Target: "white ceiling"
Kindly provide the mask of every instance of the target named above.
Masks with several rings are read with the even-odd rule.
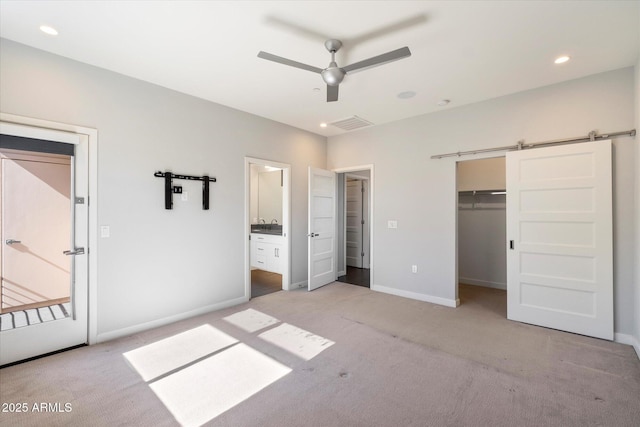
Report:
[[[380,124],[628,66],[636,63],[640,49],[640,1],[283,1],[16,1],[0,0],[0,36],[35,47],[326,136],[345,133],[336,127],[319,128],[320,122],[331,122],[356,115],[376,124]],[[340,86],[340,101],[326,104],[325,87],[320,75],[256,58],[260,50],[322,68],[327,66],[331,57],[322,44],[329,38],[340,38],[345,46],[337,54],[337,63],[342,66],[405,46],[411,49],[412,57],[347,76]],[[37,29],[45,23],[60,31],[57,37],[47,36]],[[573,58],[564,65],[554,65],[553,60],[563,53]],[[397,93],[415,90],[416,97],[399,100]],[[446,107],[435,106],[441,98],[453,101]]]

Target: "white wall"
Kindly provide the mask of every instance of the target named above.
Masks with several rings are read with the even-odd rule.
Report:
[[[244,157],[262,158],[292,164],[292,283],[305,281],[307,272],[307,166],[326,167],[326,138],[160,87],[2,39],[0,69],[0,108],[2,112],[95,128],[99,131],[98,173],[99,203],[99,223],[111,226],[111,238],[99,240],[98,335],[102,338],[110,338],[178,316],[241,301],[244,297]],[[177,181],[189,194],[190,200],[184,203],[174,196],[174,210],[164,210],[163,181],[153,176],[156,170],[170,170],[177,173],[199,175],[207,173],[218,179],[211,187],[211,210],[201,210],[201,182]]]
[[[506,175],[505,156],[497,157],[484,159],[470,160],[462,160],[458,162],[457,169],[457,187],[458,191],[491,190],[506,190]]]
[[[375,198],[374,215],[376,267],[373,288],[446,304],[455,303],[456,295],[456,240],[455,219],[456,207],[455,158],[431,160],[430,155],[515,144],[522,139],[531,142],[586,135],[592,129],[607,132],[633,129],[634,123],[633,68],[626,68],[465,106],[328,138],[328,168],[339,168],[371,163],[375,165]],[[638,260],[634,252],[634,222],[639,212],[634,208],[635,153],[636,139],[624,136],[614,141],[614,255],[615,331],[631,335],[634,330],[634,262]],[[387,220],[398,220],[398,229],[387,229]],[[411,264],[418,264],[418,274],[411,274]]]

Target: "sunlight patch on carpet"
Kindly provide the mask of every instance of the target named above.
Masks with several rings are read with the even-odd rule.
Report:
[[[289,373],[291,369],[244,344],[240,343],[222,352],[150,384],[151,388],[182,426],[199,426],[209,421],[255,394]]]
[[[210,325],[206,324],[198,327],[122,354],[141,376],[143,380],[148,381],[186,365],[201,358],[237,343],[236,339],[222,332]]]
[[[256,310],[249,308],[249,309],[233,314],[222,319],[245,331],[252,333],[275,324],[279,322],[279,320],[273,317]]]
[[[320,336],[286,323],[258,335],[259,337],[305,360],[310,360],[326,349],[336,343]]]

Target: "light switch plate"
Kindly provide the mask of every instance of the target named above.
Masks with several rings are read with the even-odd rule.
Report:
[[[397,221],[393,220],[389,220],[388,223],[388,228],[391,229],[397,229]]]
[[[100,227],[100,234],[101,238],[108,238],[110,235],[110,228],[108,225],[104,225]]]
[[[181,194],[181,200],[184,201],[188,201],[188,193],[187,191],[183,191]]]

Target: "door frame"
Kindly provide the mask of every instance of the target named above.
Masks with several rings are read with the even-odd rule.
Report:
[[[368,211],[369,225],[368,229],[369,233],[369,263],[370,275],[369,288],[377,291],[374,278],[375,277],[374,248],[375,248],[374,241],[374,201],[375,185],[374,164],[367,164],[358,166],[335,168],[331,170],[337,174],[342,174],[346,175],[351,172],[355,172],[369,170],[369,175],[368,180],[369,184]],[[346,247],[344,250],[344,266],[346,272]],[[342,213],[336,212],[344,217],[346,210],[346,206]],[[336,234],[338,234],[338,225],[336,220]],[[336,210],[338,208],[336,202]],[[338,273],[336,268],[336,275]]]
[[[87,328],[88,332],[87,341],[89,345],[97,343],[97,323],[98,315],[97,311],[98,275],[98,232],[98,174],[97,170],[98,162],[98,130],[92,128],[34,118],[5,113],[0,113],[0,125],[18,126],[28,136],[37,139],[47,139],[47,133],[50,139],[51,132],[56,132],[63,140],[66,134],[71,134],[75,137],[79,137],[81,145],[85,145],[88,156],[88,192],[87,196],[88,210],[88,236],[87,261],[88,275],[87,279],[88,293],[88,323]]]
[[[245,290],[244,297],[247,301],[251,299],[251,273],[250,250],[250,236],[251,224],[250,209],[251,189],[250,185],[251,177],[251,164],[280,168],[283,172],[283,217],[282,221],[285,250],[285,254],[282,278],[282,290],[291,290],[291,253],[290,249],[291,245],[291,168],[289,164],[263,159],[249,157],[245,157],[245,201],[244,212],[245,218],[244,222],[245,260],[244,276],[245,286]]]

